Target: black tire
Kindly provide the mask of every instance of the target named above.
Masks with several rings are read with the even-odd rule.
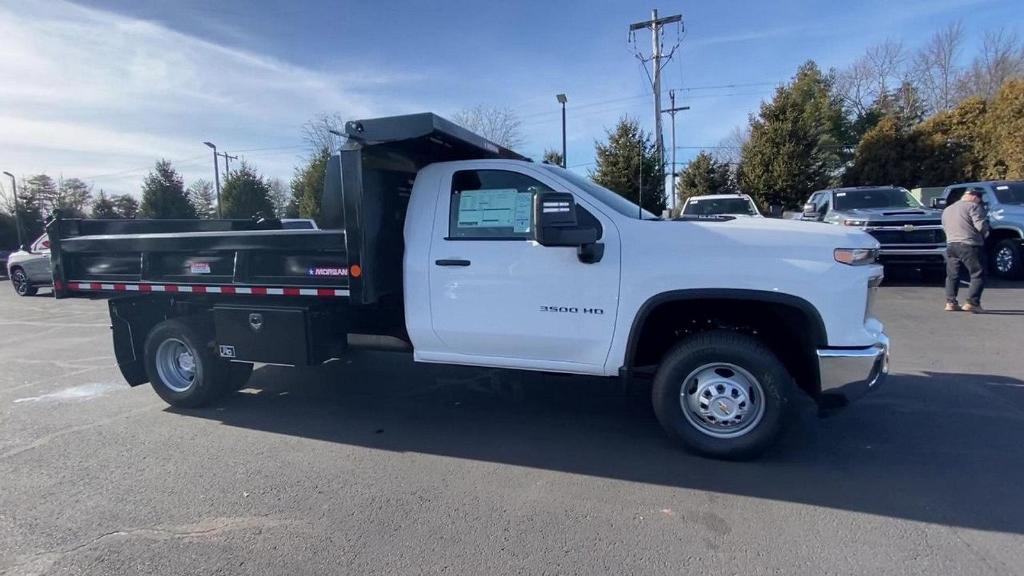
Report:
[[[760,455],[778,439],[787,421],[794,400],[795,386],[792,378],[785,367],[768,348],[753,336],[725,331],[713,331],[688,337],[675,346],[663,359],[656,374],[652,391],[653,407],[659,422],[669,435],[690,451],[709,457],[732,460],[750,459]],[[707,399],[708,404],[722,407],[712,408],[703,417],[695,410],[684,408],[691,399],[700,404],[707,392],[723,395]],[[715,409],[731,417],[712,423]],[[719,391],[716,377],[726,374],[722,380],[729,388]],[[741,394],[738,402],[728,395],[729,390]],[[730,366],[746,373],[735,372]],[[688,387],[684,398],[684,385]]]
[[[989,260],[990,268],[993,274],[1002,278],[1011,279],[1018,279],[1024,276],[1024,263],[1022,259],[1021,241],[1014,239],[1004,239],[994,245],[989,255]]]
[[[161,322],[150,331],[145,344],[145,368],[151,384],[156,393],[169,404],[176,407],[191,408],[205,406],[230,391],[230,364],[216,356],[213,331],[201,322],[187,319],[172,319]],[[160,348],[166,343],[168,349],[167,356],[174,356],[171,352],[176,349],[190,354],[193,367],[191,380],[174,379],[183,372],[163,363]]]
[[[11,276],[11,281],[16,293],[20,296],[24,297],[36,295],[38,291],[37,287],[32,286],[27,276],[21,267],[13,267],[10,272]]]

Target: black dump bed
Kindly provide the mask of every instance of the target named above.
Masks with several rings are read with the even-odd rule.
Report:
[[[55,218],[47,227],[51,243],[55,294],[58,298],[93,292],[170,292],[190,294],[237,294],[345,298],[356,304],[375,304],[384,300],[401,301],[402,285],[403,227],[410,193],[418,170],[433,162],[485,158],[526,159],[434,114],[425,113],[347,122],[345,129],[348,140],[338,155],[331,157],[325,178],[319,230],[284,230],[278,221],[220,220],[100,220]]]

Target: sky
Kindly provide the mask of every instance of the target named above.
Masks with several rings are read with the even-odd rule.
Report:
[[[628,24],[649,19],[653,7],[663,16],[681,13],[684,25],[665,28],[665,48],[680,44],[663,71],[663,90],[676,89],[678,105],[692,108],[677,115],[677,159],[683,163],[704,147],[717,146],[809,58],[824,68],[846,66],[873,44],[895,38],[913,50],[950,21],[962,21],[967,37],[963,60],[971,58],[985,31],[1003,28],[1024,35],[1024,13],[1016,2],[997,0],[885,0],[663,1],[659,2],[524,0],[514,2],[283,0],[79,0],[0,0],[0,168],[21,177],[37,173],[84,179],[98,192],[139,194],[141,182],[158,158],[171,160],[188,183],[198,178],[213,179],[213,158],[204,140],[245,159],[267,176],[288,180],[306,153],[300,127],[317,113],[336,113],[347,119],[430,111],[446,116],[478,104],[508,108],[520,115],[525,143],[518,151],[539,159],[546,148],[561,148],[559,92],[568,95],[568,166],[583,173],[593,167],[594,145],[622,115],[635,116],[648,131],[654,122],[652,89],[634,49],[650,54],[651,34],[642,30],[630,44]]]

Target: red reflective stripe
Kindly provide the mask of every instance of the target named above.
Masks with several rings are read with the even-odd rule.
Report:
[[[252,287],[251,290],[252,290],[252,294],[257,295],[266,295],[267,288],[263,287]]]
[[[178,285],[169,284],[165,286],[165,291],[168,292],[177,292],[178,290]]]
[[[287,296],[299,296],[300,294],[300,289],[298,288],[284,288],[283,290],[283,294]]]
[[[124,284],[115,284],[113,288],[117,291],[126,291],[126,285]]]
[[[202,285],[192,286],[193,292],[198,293],[205,293],[207,287]]]
[[[227,294],[234,294],[235,292],[235,287],[231,286],[222,286],[221,289],[222,293]]]
[[[324,297],[334,297],[335,293],[334,289],[317,288],[317,296]]]
[[[140,284],[139,287],[139,291],[142,292],[151,292],[150,285],[144,284]]]

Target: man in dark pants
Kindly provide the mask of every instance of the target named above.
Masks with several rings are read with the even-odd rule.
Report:
[[[942,215],[942,224],[947,239],[946,262],[946,270],[947,274],[945,287],[946,311],[957,311],[961,310],[977,313],[984,313],[980,300],[984,285],[984,267],[982,259],[985,238],[989,232],[989,225],[986,211],[982,203],[982,190],[973,188],[965,192],[961,199],[946,208]],[[960,267],[962,263],[970,275],[968,294],[965,304],[961,307],[957,301]]]

